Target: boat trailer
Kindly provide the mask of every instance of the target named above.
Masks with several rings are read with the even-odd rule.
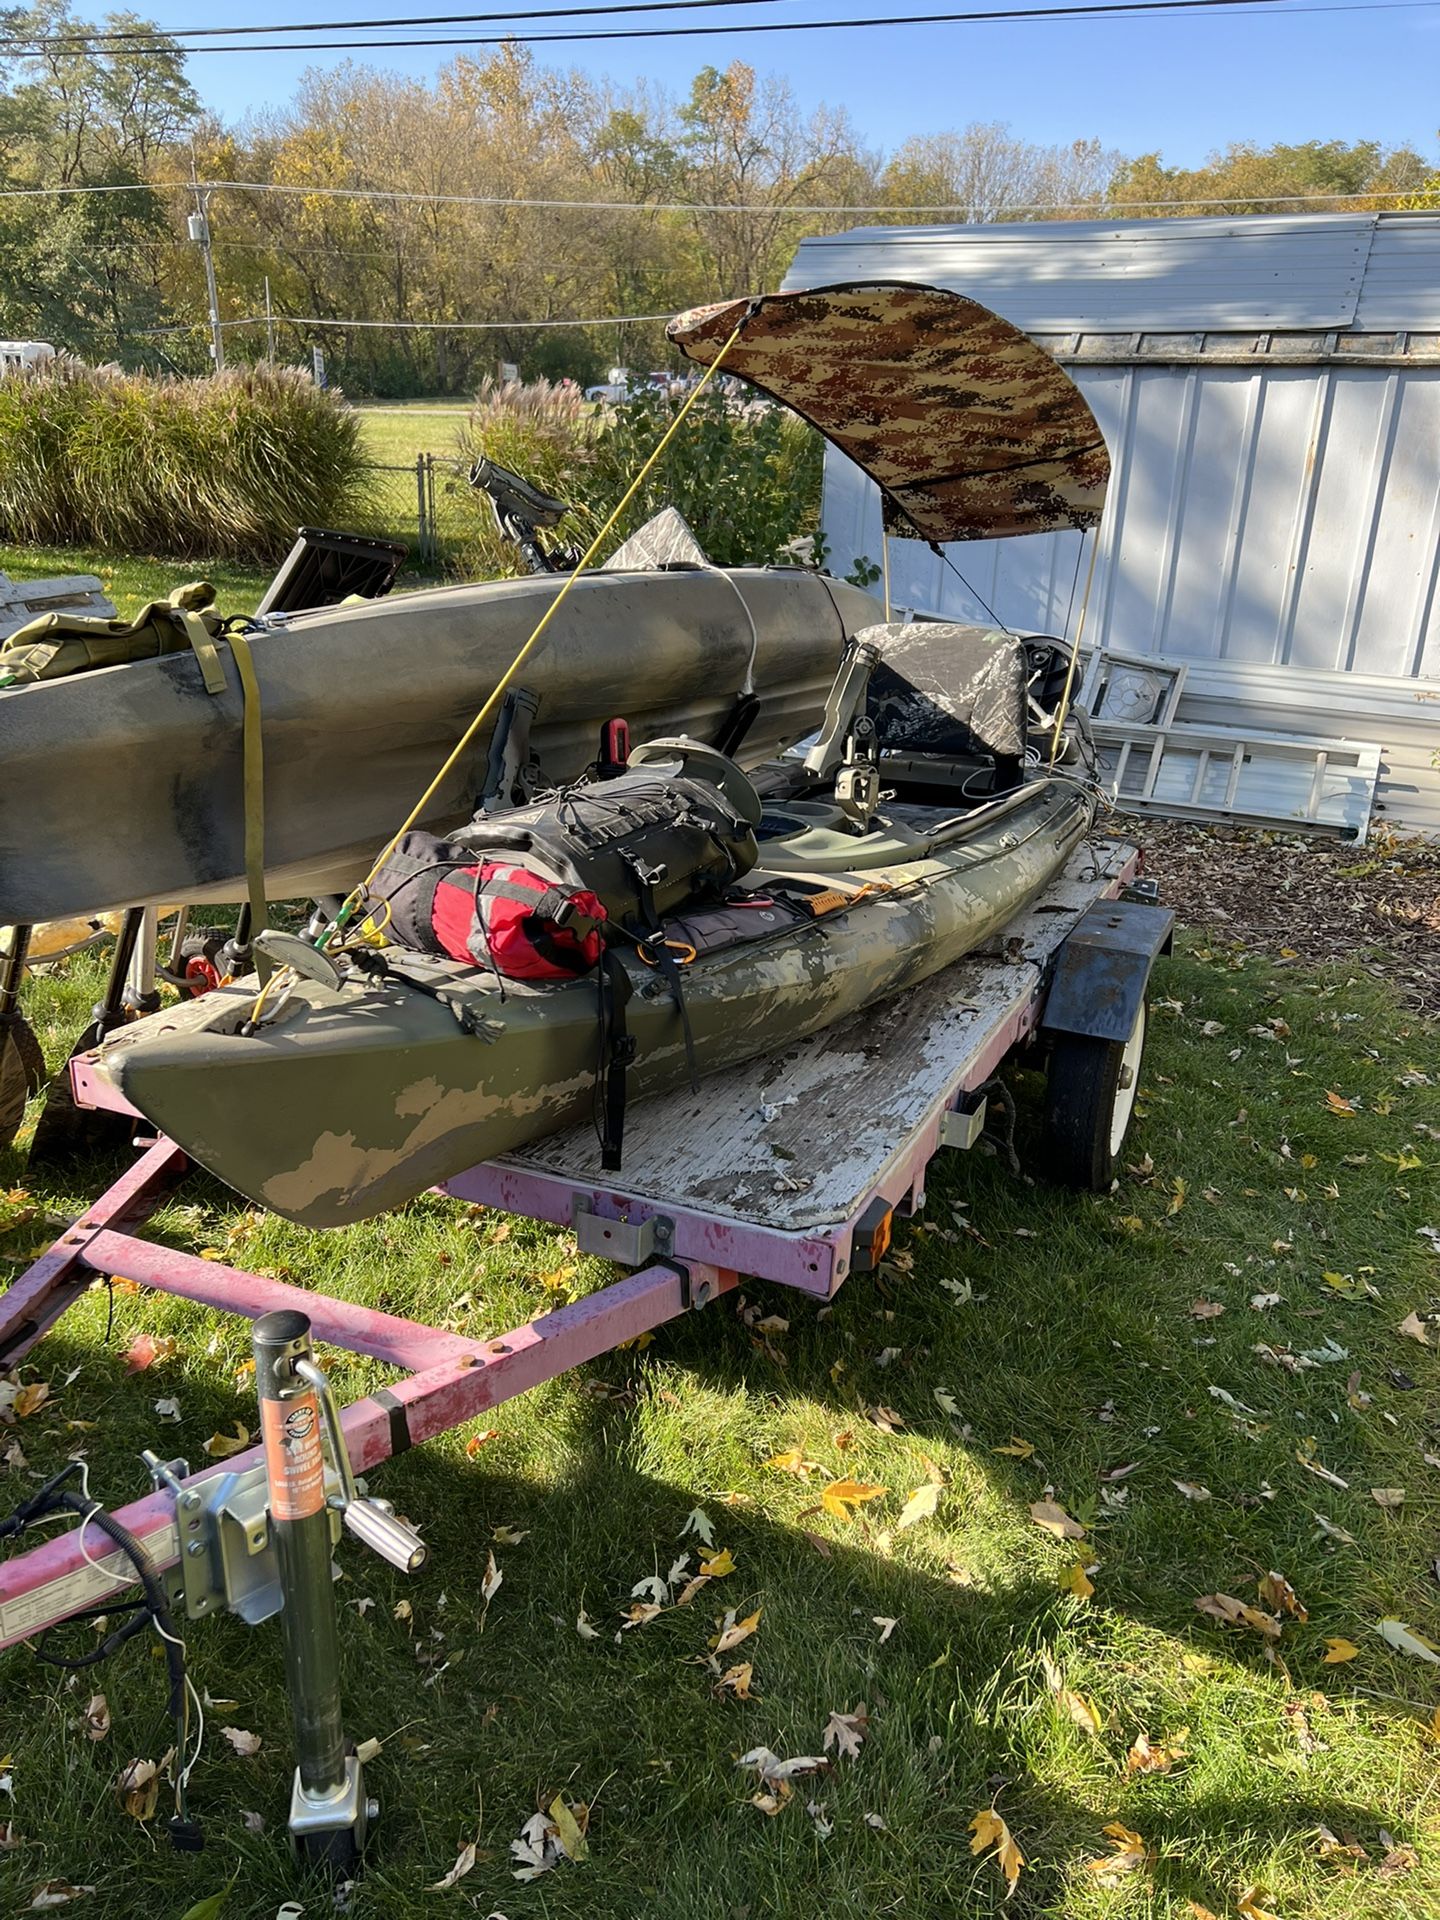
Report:
[[[354,1867],[375,1811],[342,1725],[331,1547],[344,1527],[404,1572],[424,1563],[425,1546],[359,1479],[384,1461],[732,1290],[748,1275],[824,1299],[883,1259],[894,1219],[922,1209],[928,1166],[942,1148],[970,1148],[982,1137],[1001,1065],[1019,1045],[1038,1040],[1051,1048],[1050,1157],[1078,1184],[1107,1186],[1135,1100],[1150,967],[1170,946],[1173,918],[1139,874],[1137,849],[1115,840],[1083,843],[1042,898],[981,950],[919,986],[785,1051],[636,1107],[627,1130],[624,1186],[601,1171],[594,1136],[578,1128],[457,1176],[443,1189],[456,1198],[573,1228],[580,1250],[632,1269],[600,1290],[497,1338],[476,1340],[157,1245],[136,1233],[186,1175],[188,1159],[169,1139],[152,1139],[131,1167],[0,1297],[0,1369],[17,1364],[98,1276],[118,1277],[252,1320],[262,1444],[203,1471],[145,1454],[155,1491],[114,1514],[162,1582],[173,1614],[198,1621],[225,1607],[255,1625],[279,1613],[298,1757],[289,1828],[300,1853],[342,1871]],[[92,1609],[136,1581],[135,1560],[86,1514],[79,1526],[0,1562],[0,1650]],[[317,1339],[396,1369],[396,1379],[340,1411],[311,1352]],[[70,1065],[77,1102],[127,1112],[81,1054]],[[176,1845],[198,1845],[193,1822],[171,1823]]]

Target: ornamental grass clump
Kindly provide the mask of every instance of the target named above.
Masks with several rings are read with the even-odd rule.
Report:
[[[0,377],[0,539],[18,545],[72,545],[175,556],[273,560],[286,552],[299,525],[348,528],[373,518],[359,419],[339,398],[315,387],[307,373],[264,366],[231,370],[210,379],[163,378],[59,360],[41,372],[15,372]]]
[[[601,560],[663,506],[674,506],[687,520],[710,559],[721,565],[761,564],[783,558],[791,541],[817,532],[823,443],[814,431],[790,412],[767,401],[732,397],[712,388],[703,394],[606,541]],[[485,382],[456,443],[464,466],[482,453],[572,505],[555,538],[583,548],[603,524],[672,422],[682,399],[645,389],[622,404],[592,406],[575,387]],[[477,495],[468,502],[458,560],[462,571],[476,576],[523,572],[524,562],[499,536],[487,499]]]

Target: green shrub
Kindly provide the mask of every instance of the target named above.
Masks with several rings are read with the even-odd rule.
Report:
[[[688,521],[709,558],[721,565],[758,564],[779,558],[788,543],[817,529],[823,444],[814,431],[785,409],[764,402],[737,400],[707,389],[623,516],[600,559],[666,504],[675,507]],[[575,506],[560,532],[572,542],[589,543],[671,423],[679,402],[659,393],[641,392],[623,406],[592,408],[576,392],[540,384],[483,388],[459,438],[464,462],[482,452]],[[522,568],[515,552],[500,542],[488,504],[478,496],[471,502],[458,558],[469,572],[513,573]]]
[[[86,545],[125,553],[272,560],[286,552],[299,524],[345,527],[369,516],[367,477],[358,416],[298,370],[254,367],[197,379],[169,379],[61,361],[39,373],[17,372],[0,376],[0,538],[18,545]]]

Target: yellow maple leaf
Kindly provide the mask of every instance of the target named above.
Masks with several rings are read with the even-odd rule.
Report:
[[[1015,1889],[1025,1860],[1006,1823],[992,1807],[983,1810],[972,1818],[970,1829],[973,1835],[970,1845],[971,1855],[980,1855],[993,1848],[994,1858],[1006,1877],[1011,1893]]]
[[[853,1518],[853,1510],[866,1503],[884,1496],[888,1491],[886,1487],[859,1482],[850,1478],[842,1478],[828,1484],[822,1492],[821,1501],[825,1511],[841,1521]]]
[[[1177,1176],[1172,1183],[1172,1196],[1167,1205],[1167,1216],[1174,1216],[1184,1207],[1188,1193],[1188,1185],[1184,1178]]]
[[[736,1698],[747,1701],[752,1699],[753,1665],[749,1663],[741,1663],[728,1668],[715,1684],[713,1690],[717,1693],[729,1692]]]
[[[1087,1871],[1106,1878],[1127,1874],[1144,1866],[1149,1856],[1147,1845],[1141,1836],[1117,1821],[1104,1825],[1103,1834],[1112,1842],[1112,1852],[1085,1862]]]
[[[735,1570],[735,1562],[731,1551],[727,1546],[709,1559],[702,1561],[700,1568],[700,1574],[708,1578],[717,1578],[726,1576]]]
[[[1327,1091],[1325,1098],[1326,1108],[1333,1114],[1344,1117],[1354,1117],[1355,1107],[1353,1102],[1332,1089]]]
[[[806,1480],[810,1473],[815,1470],[815,1463],[808,1461],[804,1456],[803,1449],[797,1446],[772,1456],[763,1463],[765,1468],[787,1473]]]
[[[1252,1884],[1241,1893],[1237,1902],[1238,1912],[1247,1920],[1280,1920],[1278,1916],[1261,1904],[1263,1900],[1269,1897],[1264,1888]]]
[[[1091,1598],[1095,1590],[1086,1565],[1083,1561],[1077,1560],[1061,1570],[1058,1579],[1059,1586],[1078,1600],[1084,1601]]]
[[[1341,1664],[1356,1658],[1360,1652],[1360,1648],[1348,1639],[1340,1636],[1325,1638],[1326,1652],[1324,1656],[1324,1664]]]
[[[24,1418],[34,1414],[48,1401],[50,1391],[48,1383],[42,1381],[28,1384],[19,1389],[12,1402],[13,1410],[17,1417]]]
[[[906,1501],[896,1524],[898,1529],[904,1529],[934,1515],[942,1488],[933,1482],[927,1482],[914,1490]]]
[[[995,1453],[1027,1460],[1035,1454],[1035,1445],[1013,1434],[1009,1445],[995,1446],[990,1450]]]

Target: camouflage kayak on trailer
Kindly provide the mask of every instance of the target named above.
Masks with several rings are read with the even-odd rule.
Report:
[[[160,901],[240,900],[244,893],[243,689],[224,636],[214,639],[222,688],[208,692],[201,657],[189,649],[0,690],[0,925],[29,923]],[[364,870],[366,858],[414,802],[569,576],[554,574],[418,591],[286,616],[249,633],[263,732],[266,890],[272,898],[345,891]],[[848,637],[877,616],[876,602],[853,585],[791,568],[604,571],[578,578],[520,683],[538,697],[527,741],[544,783],[575,779],[596,757],[601,724],[622,715],[636,737],[682,731],[716,739],[750,690],[757,703],[739,751],[749,765],[772,755],[813,727]],[[494,728],[488,726],[471,744],[427,818],[439,826],[468,818],[485,786]]]
[[[391,950],[384,979],[299,980],[275,1021],[243,1035],[257,996],[253,980],[135,1024],[107,1041],[96,1062],[104,1079],[200,1163],[248,1198],[304,1226],[337,1227],[401,1204],[468,1167],[586,1118],[597,1096],[596,984],[590,979],[524,990],[475,967]],[[989,938],[1045,888],[1092,822],[1094,797],[1072,779],[1045,776],[971,810],[898,805],[858,834],[833,805],[768,802],[758,861],[728,904],[667,917],[664,936],[696,956],[682,968],[683,1011],[667,980],[633,948],[622,960],[631,989],[626,1018],[637,1051],[628,1075],[636,1096],[682,1085],[692,1062],[703,1075],[785,1046],[940,970]],[[736,927],[747,899],[760,903],[749,924]]]

